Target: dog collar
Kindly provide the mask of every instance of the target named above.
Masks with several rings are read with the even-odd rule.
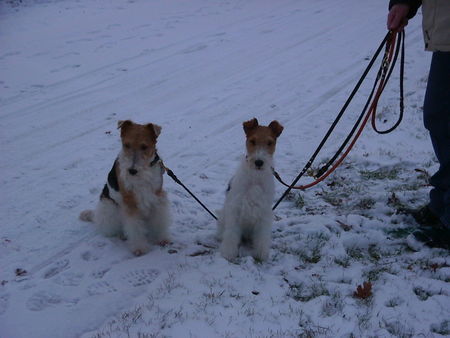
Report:
[[[155,165],[159,160],[160,162],[160,158],[157,152],[155,152],[155,156],[153,160],[151,161],[150,166],[151,167]]]

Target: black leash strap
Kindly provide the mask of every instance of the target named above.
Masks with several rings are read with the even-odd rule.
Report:
[[[173,172],[173,171],[166,167],[164,167],[168,176],[170,176],[174,181],[185,189],[201,206],[216,220],[217,220],[217,218],[201,201],[184,185],[177,177]]]

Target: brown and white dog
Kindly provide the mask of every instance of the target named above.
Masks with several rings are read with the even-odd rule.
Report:
[[[157,152],[156,147],[157,139],[161,131],[161,127],[151,123],[143,125],[127,120],[118,122],[118,127],[121,131],[122,148],[108,176],[107,182],[104,186],[100,199],[95,210],[85,210],[80,215],[80,220],[94,222],[99,231],[107,236],[125,236],[132,251],[137,256],[147,253],[150,248],[150,243],[163,245],[168,242],[168,227],[170,222],[169,203],[163,188],[163,178],[164,168]]]
[[[260,126],[256,118],[242,123],[246,136],[246,147],[247,153],[229,184],[223,209],[219,213],[217,238],[222,241],[220,251],[223,257],[229,260],[234,260],[238,256],[240,243],[243,241],[251,243],[253,247],[252,256],[258,260],[266,260],[269,255],[271,240],[271,228],[273,220],[272,204],[275,190],[272,172],[273,160],[277,139],[282,132],[283,128],[277,121],[273,121],[267,126]]]

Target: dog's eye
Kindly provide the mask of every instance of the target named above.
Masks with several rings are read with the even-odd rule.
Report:
[[[273,144],[273,142],[272,141],[268,141],[267,144],[268,146],[272,146]]]
[[[131,147],[132,146],[128,143],[124,143],[123,145],[126,149],[130,149]]]
[[[254,146],[256,145],[256,141],[254,140],[250,140],[250,144]]]
[[[140,147],[142,151],[143,150],[144,151],[148,149],[148,146],[144,144],[143,143]]]

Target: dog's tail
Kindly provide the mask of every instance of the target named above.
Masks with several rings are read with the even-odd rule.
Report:
[[[89,209],[81,212],[79,216],[79,219],[85,222],[93,222],[94,220],[94,211]]]

